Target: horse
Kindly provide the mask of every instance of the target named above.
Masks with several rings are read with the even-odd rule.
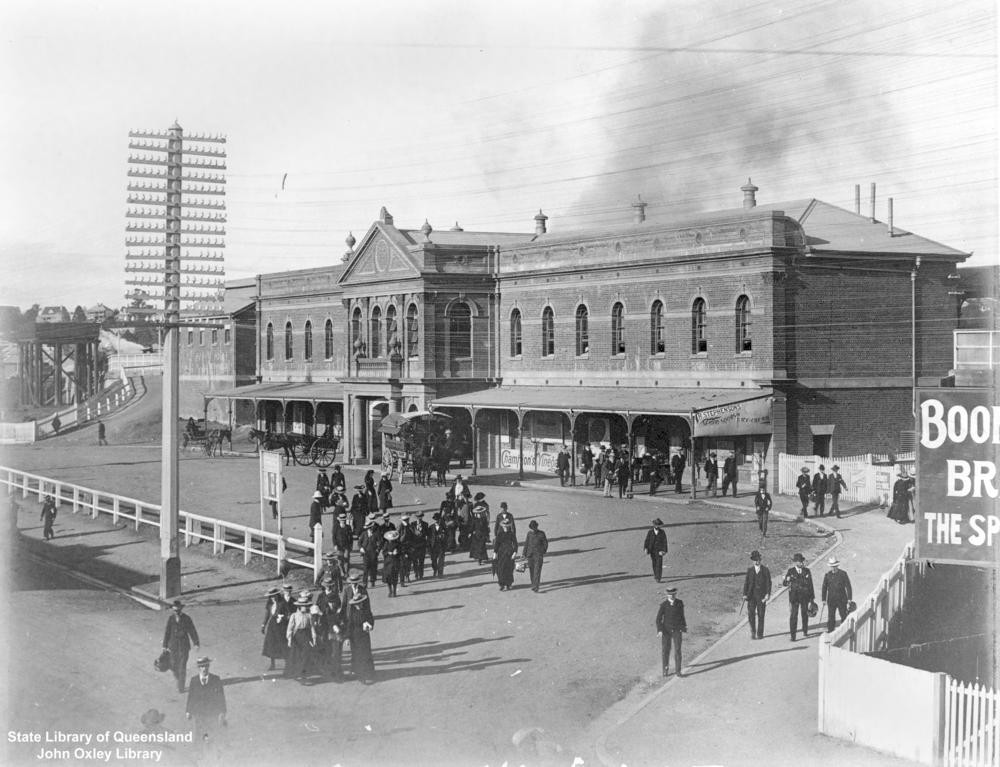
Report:
[[[231,452],[232,448],[232,433],[230,428],[223,428],[210,430],[206,436],[205,448],[208,456],[210,457],[217,454],[221,455],[223,442],[228,440]]]
[[[294,462],[292,441],[284,435],[278,435],[266,430],[260,430],[252,427],[249,434],[249,439],[257,444],[257,449],[272,450],[280,448],[284,454],[286,466],[290,465],[290,462]]]

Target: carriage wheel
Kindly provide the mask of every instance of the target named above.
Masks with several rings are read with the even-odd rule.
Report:
[[[387,450],[383,452],[382,463],[382,471],[386,473],[389,479],[392,480],[393,476],[395,463],[392,451]]]
[[[334,451],[324,448],[314,446],[312,450],[312,459],[315,465],[324,468],[328,467],[335,461],[335,455]]]
[[[303,466],[309,466],[312,462],[312,443],[303,441],[295,444],[292,448],[293,461],[297,464]]]

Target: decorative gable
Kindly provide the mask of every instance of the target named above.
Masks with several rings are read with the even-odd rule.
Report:
[[[419,271],[407,253],[394,242],[390,238],[377,224],[362,242],[352,261],[348,265],[340,282],[345,285],[357,282],[369,282],[374,279],[393,278],[404,278],[410,276],[419,276]]]

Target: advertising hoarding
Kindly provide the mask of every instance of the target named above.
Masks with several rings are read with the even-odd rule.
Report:
[[[916,553],[918,558],[951,563],[995,567],[1000,565],[1000,526],[998,460],[1000,449],[1000,408],[996,403],[996,394],[993,390],[956,388],[918,391],[918,422],[920,438],[917,453]]]

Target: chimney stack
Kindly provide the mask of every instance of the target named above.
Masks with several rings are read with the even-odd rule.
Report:
[[[870,223],[876,223],[876,185],[873,181],[870,185],[870,202],[871,206],[870,215]]]
[[[743,209],[750,209],[756,206],[755,192],[760,188],[754,185],[749,177],[747,184],[741,187],[741,191],[744,193],[743,204]]]
[[[860,216],[861,204],[861,185],[856,183],[855,188],[855,213]]]
[[[889,237],[895,237],[893,222],[893,198],[889,197],[888,200],[888,231]]]
[[[639,224],[643,223],[646,219],[645,210],[647,203],[641,200],[641,195],[637,195],[637,201],[632,203],[631,206],[634,211],[634,223]]]
[[[546,222],[548,218],[540,208],[538,214],[534,217],[535,223],[535,231],[536,235],[546,234]]]

